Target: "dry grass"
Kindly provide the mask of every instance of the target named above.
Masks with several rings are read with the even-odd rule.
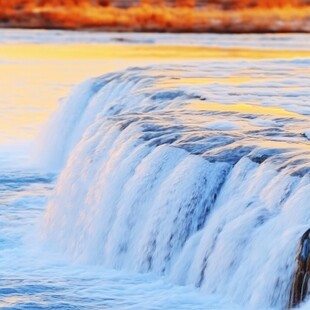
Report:
[[[226,32],[236,33],[259,32],[310,32],[310,7],[302,7],[284,6],[269,8],[262,7],[238,9],[234,10],[221,10],[214,8],[193,9],[186,7],[175,8],[169,7],[144,5],[127,9],[120,9],[113,7],[96,7],[85,4],[78,6],[50,5],[46,5],[39,7],[27,6],[22,9],[2,9],[0,13],[0,22],[3,27],[51,28],[78,29],[96,29],[126,31],[158,31],[181,32]]]

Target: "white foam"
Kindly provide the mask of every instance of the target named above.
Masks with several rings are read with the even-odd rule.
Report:
[[[193,97],[185,88],[162,90],[154,87],[157,78],[147,69],[133,69],[92,80],[76,89],[60,112],[59,117],[52,125],[62,127],[63,137],[59,143],[67,149],[60,155],[65,166],[61,173],[54,193],[48,204],[43,227],[44,237],[76,263],[101,264],[107,267],[138,272],[149,272],[167,276],[176,283],[199,287],[207,295],[215,294],[251,309],[266,309],[272,305],[282,309],[287,305],[291,280],[295,269],[295,259],[299,238],[307,228],[309,220],[307,202],[310,198],[310,183],[303,139],[297,136],[294,148],[284,142],[284,148],[276,141],[288,139],[285,125],[294,125],[295,119],[269,115],[264,116],[241,112],[235,113],[188,110],[188,101]],[[264,127],[263,131],[252,130],[240,125],[245,119]],[[68,116],[71,120],[66,127],[61,124]],[[86,85],[86,96],[79,95]],[[274,129],[274,124],[281,124],[281,129]],[[274,139],[268,147],[268,139]],[[297,126],[304,124],[298,119]]]

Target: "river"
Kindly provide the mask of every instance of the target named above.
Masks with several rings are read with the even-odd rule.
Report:
[[[287,306],[296,265],[296,257],[300,237],[309,228],[310,160],[309,90],[310,62],[306,35],[196,35],[95,33],[33,30],[1,30],[0,47],[0,298],[0,309],[282,309]]]

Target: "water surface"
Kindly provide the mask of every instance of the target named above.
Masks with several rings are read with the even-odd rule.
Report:
[[[299,237],[308,227],[309,175],[309,87],[310,62],[304,35],[233,36],[205,35],[88,34],[75,32],[2,30],[0,56],[0,144],[0,306],[4,309],[251,309],[283,308],[287,303]],[[75,85],[84,80],[69,96],[65,98]],[[47,123],[47,118],[56,110],[52,120]]]

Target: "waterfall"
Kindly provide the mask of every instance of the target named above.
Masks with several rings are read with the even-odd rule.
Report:
[[[301,132],[297,134],[293,131],[306,126],[307,120],[298,104],[285,107],[286,90],[277,89],[279,101],[273,100],[269,114],[246,110],[235,111],[227,95],[238,86],[183,84],[182,78],[171,85],[167,82],[176,80],[175,73],[187,80],[194,74],[202,76],[218,72],[221,65],[217,63],[212,66],[165,66],[129,69],[89,80],[76,87],[54,116],[45,134],[49,137],[50,145],[44,152],[47,167],[61,169],[54,193],[49,201],[43,224],[45,239],[77,262],[103,265],[112,268],[154,273],[164,275],[177,284],[195,286],[205,294],[217,294],[251,309],[275,307],[281,309],[286,307],[296,266],[296,255],[300,237],[309,227],[310,175],[308,139]],[[231,74],[248,67],[247,63],[241,62],[226,73]],[[238,89],[240,98],[251,100],[251,94],[245,94],[243,84]],[[268,61],[257,64],[256,70],[269,67]],[[268,81],[260,87],[271,93]],[[274,65],[276,75],[281,66],[279,62]],[[224,105],[215,105],[221,98]],[[247,90],[253,88],[249,82]]]

